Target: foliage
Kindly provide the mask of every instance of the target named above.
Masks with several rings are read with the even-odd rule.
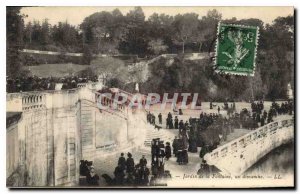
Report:
[[[253,78],[215,74],[210,59],[195,61],[184,60],[184,57],[177,57],[171,64],[169,59],[162,58],[154,62],[149,66],[151,75],[141,88],[145,92],[172,92],[176,91],[199,92],[206,99],[237,99],[286,98],[288,82],[294,87],[294,16],[278,17],[270,24],[265,24],[257,18],[252,18],[239,20],[235,18],[222,20],[222,15],[216,10],[209,10],[205,16],[201,17],[194,13],[179,14],[175,16],[153,13],[147,20],[141,7],[136,7],[124,16],[117,8],[111,12],[98,12],[86,17],[80,26],[73,26],[67,22],[60,22],[56,25],[50,25],[47,19],[41,22],[35,21],[29,22],[25,26],[23,20],[24,16],[20,14],[20,7],[7,7],[7,75],[20,75],[23,63],[28,64],[32,61],[38,64],[43,62],[39,56],[23,58],[19,51],[24,48],[65,52],[83,52],[83,57],[77,61],[86,65],[91,64],[89,73],[100,74],[113,85],[118,85],[122,83],[128,84],[131,75],[129,75],[125,62],[112,57],[92,59],[93,54],[105,54],[109,55],[122,54],[133,55],[141,57],[149,57],[153,55],[159,55],[163,53],[176,54],[194,52],[204,52],[213,53],[215,44],[217,25],[219,21],[230,23],[255,26],[259,27],[260,36],[256,61],[256,72]],[[57,61],[68,61],[69,59],[62,55]],[[46,59],[47,64],[52,60]]]
[[[99,75],[104,81],[104,83],[107,83],[109,80],[114,79],[119,79],[120,82],[126,83],[129,78],[129,73],[123,61],[112,57],[98,57],[92,61],[90,67],[89,67],[95,75]]]
[[[18,76],[21,72],[22,64],[22,60],[20,54],[20,50],[24,48],[22,35],[23,33],[24,23],[23,19],[25,16],[20,14],[20,11],[21,7],[7,7],[6,10],[6,22],[7,26],[6,33],[6,71],[7,75],[16,76]]]

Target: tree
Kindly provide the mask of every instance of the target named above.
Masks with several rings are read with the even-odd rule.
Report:
[[[175,30],[175,40],[182,43],[182,53],[186,52],[185,51],[185,43],[188,41],[193,41],[194,36],[197,30],[198,24],[198,15],[194,13],[186,13],[188,14],[180,15],[181,14],[176,15],[174,19],[173,26]]]
[[[131,24],[129,25],[134,25],[138,26],[144,23],[145,21],[145,16],[143,11],[141,7],[135,7],[134,10],[130,10],[128,14],[126,15],[127,21]]]
[[[148,47],[149,37],[147,33],[147,29],[145,21],[145,16],[141,7],[136,7],[127,14],[125,18],[126,30],[126,34],[123,39],[119,44],[118,50],[122,53],[127,54],[136,54],[142,57],[146,56],[149,51],[148,52]]]
[[[90,67],[90,68],[94,74],[99,76],[104,80],[104,84],[105,84],[110,80],[114,78],[117,78],[125,84],[130,77],[128,70],[123,61],[112,57],[98,57],[98,58],[92,61]]]
[[[294,27],[293,16],[288,16],[286,17],[279,17],[273,21],[272,25],[266,25],[265,30],[263,35],[263,39],[260,39],[260,43],[262,44],[263,52],[259,52],[257,58],[259,68],[260,67],[263,83],[265,83],[267,87],[267,98],[287,98],[286,94],[287,88],[288,83],[294,84],[293,81],[294,60],[293,61],[294,49]]]
[[[27,41],[30,45],[32,42],[32,30],[33,32],[32,26],[32,22],[28,22],[25,27],[24,30],[24,40],[25,44]]]
[[[80,26],[83,32],[84,36],[84,42],[94,49],[95,53],[116,53],[120,41],[124,40],[124,38],[127,32],[125,19],[121,12],[117,8],[111,12],[104,11],[95,13],[85,18],[83,22]]]
[[[87,65],[91,65],[90,64],[92,60],[93,55],[92,54],[91,50],[88,45],[85,45],[83,49],[83,54],[82,63]]]
[[[24,47],[23,40],[23,35],[24,23],[23,19],[25,16],[20,13],[20,11],[21,7],[7,7],[6,10],[6,27],[7,25],[6,32],[6,71],[7,75],[12,76],[16,76],[20,75],[22,67],[22,61],[21,57],[20,52]]]
[[[79,32],[79,29],[74,26],[70,25],[67,21],[65,22],[59,22],[58,25],[55,25],[50,29],[51,33],[51,38],[53,43],[63,51],[74,52],[82,51],[83,50],[82,37]]]
[[[208,52],[212,52],[213,48],[213,44],[216,38],[217,30],[216,32],[218,23],[222,18],[222,14],[220,13],[215,9],[212,10],[209,10],[206,15],[201,18],[201,20],[199,20],[198,29],[198,33],[197,33],[195,38],[196,40],[199,44],[199,52],[203,50],[203,47],[206,43],[206,47],[204,49]]]
[[[51,39],[50,34],[50,29],[51,27],[49,23],[48,24],[48,19],[44,19],[43,23],[42,21],[41,31],[40,44],[45,45],[50,44],[51,40],[50,37]]]
[[[166,50],[167,52],[168,46],[165,45],[161,39],[157,39],[155,40],[151,40],[149,43],[149,50],[156,55],[158,55],[164,53]]]

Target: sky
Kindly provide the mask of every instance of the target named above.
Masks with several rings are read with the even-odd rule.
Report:
[[[155,12],[161,14],[159,13],[164,13],[170,15],[182,14],[192,12],[197,13],[200,17],[205,16],[208,10],[215,9],[222,14],[222,19],[230,19],[235,16],[238,19],[256,18],[260,19],[265,23],[270,23],[279,16],[286,16],[294,14],[294,7],[243,7],[142,7],[143,10],[146,17],[146,19]],[[46,18],[49,19],[49,23],[53,25],[62,22],[67,21],[71,24],[76,26],[82,23],[84,18],[96,12],[107,11],[111,11],[117,8],[124,14],[127,13],[135,7],[23,7],[20,12],[29,16],[25,19],[25,23],[35,20],[42,21]]]

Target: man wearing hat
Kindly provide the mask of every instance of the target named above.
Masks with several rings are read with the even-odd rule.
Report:
[[[128,152],[127,156],[128,156],[126,163],[127,169],[126,167],[126,172],[130,174],[132,174],[134,171],[134,159],[132,158],[132,154]]]
[[[118,166],[119,164],[121,168],[123,171],[126,169],[126,161],[124,155],[124,153],[121,153],[121,157],[120,155],[118,162]]]
[[[140,159],[140,163],[139,163],[141,167],[148,165],[147,164],[147,158],[146,160],[145,155],[142,155],[142,158]]]

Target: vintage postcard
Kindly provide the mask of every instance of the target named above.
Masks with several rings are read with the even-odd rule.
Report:
[[[294,13],[294,7],[12,7],[7,6],[6,12],[6,185],[10,188],[206,188],[295,188],[295,108]]]

